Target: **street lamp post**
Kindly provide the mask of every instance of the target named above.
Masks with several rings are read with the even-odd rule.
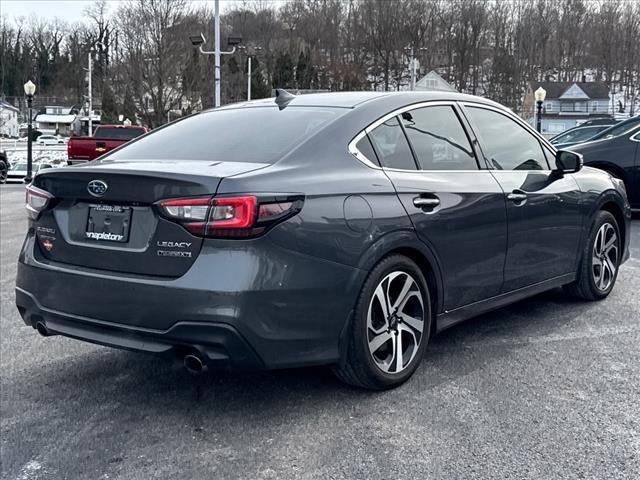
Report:
[[[96,42],[95,45],[90,48],[88,55],[88,136],[93,136],[92,114],[93,110],[92,95],[92,71],[93,55],[96,51],[95,46],[100,45],[103,50],[106,46],[101,42]]]
[[[247,100],[250,101],[251,99],[251,90],[252,68],[252,55],[256,54],[258,51],[262,50],[262,47],[239,46],[238,49],[241,50],[245,50],[247,55]]]
[[[36,89],[36,85],[30,80],[24,84],[24,91],[27,99],[28,113],[28,128],[27,132],[28,136],[27,143],[27,173],[24,179],[24,183],[30,183],[32,180],[32,169],[33,165],[32,152],[32,102]]]
[[[534,93],[536,104],[537,109],[536,110],[536,129],[540,134],[542,130],[541,128],[542,106],[544,101],[546,97],[546,90],[540,86]]]
[[[236,46],[242,42],[242,38],[238,36],[229,36],[226,43],[233,48],[228,51],[220,51],[219,40],[219,15],[216,13],[216,22],[215,20],[217,42],[216,42],[214,51],[205,51],[202,45],[206,43],[206,39],[202,33],[195,35],[190,35],[189,38],[194,47],[198,47],[201,54],[208,55],[214,55],[216,60],[214,72],[215,89],[214,92],[214,107],[220,107],[220,66],[219,61],[220,55],[230,55],[235,53]],[[218,7],[218,1],[216,0],[216,12]]]

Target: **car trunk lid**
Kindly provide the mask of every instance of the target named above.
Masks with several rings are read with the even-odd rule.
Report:
[[[75,168],[65,168],[41,174],[34,179],[34,186],[50,193],[54,198],[53,207],[43,212],[34,225],[38,239],[37,252],[43,260],[91,268],[131,274],[177,277],[185,273],[195,260],[202,245],[202,238],[194,236],[181,226],[160,216],[155,203],[162,199],[214,195],[222,178],[263,168],[266,164],[234,162],[172,161],[99,161],[94,164]]]

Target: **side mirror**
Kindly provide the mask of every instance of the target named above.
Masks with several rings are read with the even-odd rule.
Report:
[[[583,166],[583,157],[579,154],[571,151],[565,150],[559,150],[556,154],[556,171],[564,173],[573,173],[577,172],[581,170]]]

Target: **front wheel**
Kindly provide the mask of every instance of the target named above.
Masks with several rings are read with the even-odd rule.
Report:
[[[360,294],[356,307],[345,357],[334,370],[339,379],[349,384],[364,388],[379,390],[396,387],[408,379],[414,372],[422,359],[429,336],[431,325],[431,305],[429,293],[425,279],[418,266],[408,258],[400,255],[391,255],[376,265],[367,278]]]
[[[620,260],[622,255],[621,238],[618,224],[614,216],[606,211],[599,211],[591,227],[588,239],[582,253],[579,269],[577,274],[576,281],[566,287],[567,292],[577,298],[585,300],[598,300],[606,298],[612,290],[616,282]]]

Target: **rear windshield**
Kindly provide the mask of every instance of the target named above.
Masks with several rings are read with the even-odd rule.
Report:
[[[95,133],[95,138],[113,139],[126,140],[130,140],[144,134],[144,129],[140,128],[128,128],[106,127],[98,127]]]
[[[280,110],[276,107],[253,107],[224,110],[214,110],[191,116],[158,130],[135,142],[109,155],[109,159],[148,159],[171,160],[178,159],[216,161],[273,163],[298,144],[324,126],[344,113],[348,109],[316,107],[291,107]]]

